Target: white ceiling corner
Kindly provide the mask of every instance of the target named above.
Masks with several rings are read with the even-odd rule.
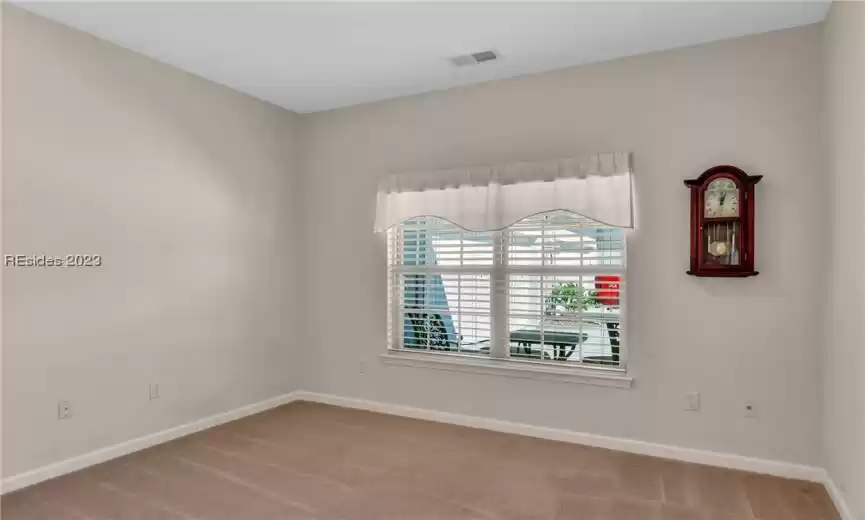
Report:
[[[298,112],[305,113],[498,79],[819,22],[826,16],[829,1],[777,2],[656,2],[634,3],[604,2],[552,3],[355,3],[89,2],[16,3],[21,7],[248,94]],[[502,59],[469,67],[454,67],[448,60],[454,56],[494,48]]]

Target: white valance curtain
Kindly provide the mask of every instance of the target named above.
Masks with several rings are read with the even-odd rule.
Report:
[[[382,179],[378,189],[375,231],[383,231],[407,219],[424,216],[443,218],[467,230],[478,231],[501,230],[528,216],[555,210],[567,210],[611,226],[630,228],[634,226],[630,153],[599,153],[587,157],[558,159],[558,160],[391,175]]]

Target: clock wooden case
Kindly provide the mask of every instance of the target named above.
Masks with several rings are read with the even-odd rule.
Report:
[[[709,169],[695,179],[685,180],[685,185],[690,189],[691,201],[691,239],[690,268],[686,274],[703,277],[747,277],[759,274],[754,268],[754,245],[755,185],[762,179],[761,175],[749,175],[740,169],[730,165],[721,165]]]

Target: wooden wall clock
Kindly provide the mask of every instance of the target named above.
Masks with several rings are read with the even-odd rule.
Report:
[[[754,268],[754,245],[755,185],[762,179],[761,175],[752,176],[733,166],[721,165],[709,169],[695,179],[683,181],[691,193],[691,239],[690,268],[686,274],[703,277],[745,277],[758,275]]]

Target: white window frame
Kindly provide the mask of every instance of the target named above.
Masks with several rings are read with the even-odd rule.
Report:
[[[387,256],[388,278],[387,296],[388,314],[388,349],[382,356],[384,362],[391,365],[419,367],[522,378],[563,381],[622,388],[630,388],[633,380],[627,369],[628,354],[627,299],[628,282],[627,271],[627,246],[628,230],[624,230],[622,238],[622,266],[508,266],[508,255],[504,248],[505,238],[509,229],[493,233],[493,266],[475,266],[455,267],[431,265],[407,266],[395,262],[396,255],[389,251]],[[615,274],[622,277],[619,298],[619,366],[590,365],[581,363],[565,363],[515,358],[510,356],[510,334],[508,322],[508,276],[514,274],[539,275],[556,274],[573,276],[607,274]],[[404,318],[397,300],[400,296],[400,277],[407,273],[426,273],[441,274],[446,272],[488,274],[490,278],[491,335],[489,356],[402,348]],[[387,233],[388,244],[393,240],[391,233],[400,233],[399,228],[394,228]]]

